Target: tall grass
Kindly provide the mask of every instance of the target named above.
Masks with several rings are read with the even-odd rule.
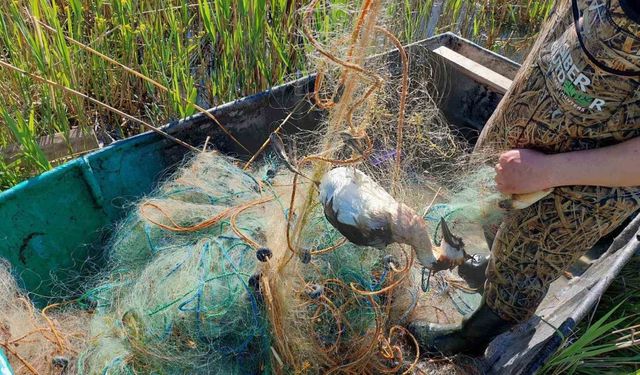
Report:
[[[0,17],[0,53],[3,60],[21,69],[87,94],[120,110],[156,125],[195,113],[194,103],[210,106],[265,89],[305,67],[304,54],[300,50],[298,9],[303,5],[300,0],[218,0],[197,2],[134,0],[93,1],[71,0],[52,2],[45,0],[18,0],[8,2]],[[20,145],[22,151],[15,159],[0,158],[0,189],[9,187],[23,178],[50,168],[50,164],[41,162],[42,151],[37,144],[38,137],[59,132],[67,136],[72,127],[79,127],[88,132],[97,130],[102,139],[118,139],[135,134],[145,129],[76,96],[70,96],[60,90],[5,69],[0,69],[1,109],[0,147],[13,143]],[[88,46],[149,77],[171,90],[167,93],[71,42],[69,38]],[[20,123],[20,118],[31,118],[29,133],[13,131],[12,122]]]
[[[554,0],[485,0],[481,1],[465,0],[398,0],[389,6],[389,13],[399,17],[401,21],[399,29],[402,41],[415,41],[431,35],[433,32],[452,31],[485,47],[520,61],[525,56],[536,35],[543,21],[549,16],[554,4]],[[437,27],[431,30],[430,23]]]
[[[544,0],[511,1],[499,0],[491,0],[479,2],[469,2],[460,0],[446,2],[445,11],[446,27],[456,31],[462,35],[474,40],[487,47],[501,53],[519,58],[525,53],[535,37],[543,20],[547,18],[553,7],[554,1]]]

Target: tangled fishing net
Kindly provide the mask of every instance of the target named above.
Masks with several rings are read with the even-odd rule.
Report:
[[[436,322],[453,322],[464,313],[447,301],[452,285],[462,285],[453,273],[435,275],[427,284],[410,248],[394,244],[383,251],[351,244],[327,222],[318,200],[317,183],[334,165],[358,168],[376,180],[396,198],[422,213],[431,227],[434,240],[439,242],[438,221],[444,216],[456,231],[478,234],[471,244],[483,244],[480,224],[499,220],[499,212],[489,208],[499,197],[492,185],[490,168],[477,168],[483,160],[468,157],[469,145],[446,124],[437,108],[429,60],[410,59],[393,34],[382,26],[386,21],[382,1],[364,0],[359,10],[342,9],[355,20],[345,38],[311,33],[319,0],[312,0],[305,12],[304,33],[315,49],[312,55],[319,70],[312,102],[327,113],[326,122],[318,132],[289,135],[275,133],[291,151],[296,144],[297,156],[291,153],[292,163],[309,178],[303,178],[284,169],[279,160],[268,155],[245,164],[216,153],[199,153],[151,195],[141,201],[118,227],[108,249],[108,270],[78,300],[94,310],[85,351],[80,352],[76,367],[80,374],[402,373],[431,368],[421,362],[418,344],[403,326],[411,320],[424,319]],[[388,59],[364,58],[389,47],[398,48],[398,55]],[[40,334],[57,338],[53,326]],[[52,341],[61,352],[71,346]],[[445,372],[452,372],[455,365],[448,362]],[[422,79],[410,80],[409,70]]]
[[[62,304],[51,305],[42,310],[38,310],[33,304],[26,293],[17,286],[9,265],[4,261],[0,259],[0,350],[4,351],[13,367],[15,374],[49,374],[76,373],[76,359],[86,339],[86,332],[85,327],[91,318],[86,311],[71,308]]]

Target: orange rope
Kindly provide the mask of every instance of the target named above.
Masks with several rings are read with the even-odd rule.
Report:
[[[357,287],[354,283],[350,283],[350,286],[352,290],[360,294],[367,296],[373,296],[383,294],[388,292],[394,289],[406,278],[407,274],[406,273],[402,275],[401,275],[399,279],[394,282],[386,287],[376,291],[367,291],[359,289]]]
[[[384,80],[379,75],[374,72],[368,71],[361,66],[348,61],[342,60],[324,48],[315,38],[309,27],[311,16],[319,0],[312,0],[304,13],[303,26],[303,32],[308,40],[317,51],[331,61],[346,69],[341,78],[341,84],[346,80],[346,75],[348,70],[352,70],[358,73],[364,78],[371,82],[371,86],[365,93],[353,106],[347,114],[347,123],[352,130],[356,130],[351,121],[352,112],[358,107],[379,88]],[[362,28],[365,19],[373,3],[373,0],[365,0],[364,4],[356,25],[352,34],[352,40],[347,59],[350,60],[353,54],[357,40]],[[318,98],[316,94],[320,87],[316,85],[314,88],[314,97]],[[330,107],[336,103],[331,100]],[[322,105],[323,101],[318,103]],[[321,80],[320,85],[322,82],[322,75]]]
[[[414,260],[413,256],[413,252],[411,252],[407,262],[405,266],[402,270],[396,271],[394,267],[392,270],[401,276],[394,282],[386,287],[376,291],[367,291],[358,289],[354,283],[350,283],[351,289],[360,294],[367,296],[373,296],[382,294],[390,291],[396,288],[410,273],[411,266],[413,265]],[[406,257],[406,251],[405,254]]]
[[[319,298],[321,298],[324,302],[333,315],[336,322],[337,330],[337,337],[334,343],[327,349],[322,350],[326,353],[337,351],[342,337],[342,320],[340,311],[330,299],[323,295]]]
[[[351,35],[351,40],[349,48],[347,54],[347,61],[352,59],[356,44],[361,31],[364,24],[364,21],[371,8],[373,4],[373,0],[364,0],[360,14],[357,20],[357,22]],[[346,79],[346,74],[343,74],[340,81],[340,84],[343,84]]]
[[[399,105],[397,129],[396,133],[397,143],[396,148],[395,169],[393,179],[393,186],[395,187],[400,176],[401,158],[403,139],[403,130],[405,118],[406,101],[408,94],[409,66],[409,58],[401,42],[390,32],[384,28],[377,26],[376,29],[382,32],[385,36],[391,40],[398,50],[401,58],[402,66],[402,90],[400,94],[400,101]]]
[[[338,371],[342,372],[349,371],[350,368],[370,358],[370,354],[374,351],[378,343],[378,339],[372,339],[367,347],[365,347],[363,353],[362,353],[349,363],[334,367],[327,372],[327,375]],[[375,301],[371,296],[366,296],[369,302],[374,310],[376,324],[375,332],[371,337],[378,338],[382,329],[383,323],[380,319],[381,314],[378,310],[378,305]]]
[[[417,365],[420,358],[420,349],[419,344],[414,336],[405,328],[401,326],[396,325],[391,328],[389,333],[389,337],[392,337],[394,332],[400,330],[406,336],[408,336],[413,341],[414,347],[416,352],[414,361],[412,364],[403,374],[408,374],[412,372]]]
[[[311,251],[311,255],[319,255],[331,252],[342,246],[347,243],[347,239],[345,238],[340,239],[335,245],[328,247],[324,249]]]
[[[229,207],[216,215],[195,225],[186,227],[179,224],[161,207],[155,203],[151,202],[144,202],[140,208],[141,215],[150,222],[166,230],[177,232],[193,232],[205,229],[214,225],[220,221],[234,214],[238,210],[243,210],[250,207],[268,202],[274,198],[262,198],[260,199],[251,201],[241,206]],[[173,226],[167,225],[150,218],[146,213],[147,207],[151,207],[162,213]]]
[[[297,253],[297,252],[291,242],[291,228],[292,220],[294,213],[295,198],[296,196],[298,175],[294,173],[292,184],[292,190],[291,194],[289,210],[287,216],[286,236],[287,244],[289,249],[292,253],[292,255]],[[290,258],[283,264],[286,265],[291,258]]]
[[[236,225],[236,220],[238,215],[243,212],[250,208],[257,206],[257,205],[266,203],[275,199],[276,198],[267,198],[269,199],[264,199],[260,201],[254,201],[244,205],[239,208],[231,215],[230,222],[231,227],[235,234],[239,236],[245,242],[255,249],[259,249],[261,246],[243,233]]]
[[[230,215],[234,211],[234,207],[227,208],[217,215],[193,226],[186,227],[182,226],[176,222],[171,217],[163,208],[156,204],[151,202],[144,202],[140,208],[141,215],[148,221],[163,229],[175,232],[193,232],[204,229],[216,224],[216,223]],[[162,213],[173,226],[166,225],[152,219],[146,214],[147,207],[152,207]]]
[[[66,351],[66,347],[63,342],[63,340],[56,328],[54,324],[51,320],[46,314],[46,313],[48,309],[56,307],[60,305],[59,303],[55,303],[57,304],[52,304],[47,306],[42,310],[41,314],[46,321],[50,328],[50,329],[54,336],[56,340],[58,346],[61,351]]]
[[[333,98],[329,99],[322,99],[320,96],[321,87],[324,80],[324,73],[323,69],[319,66],[316,76],[316,79],[314,83],[314,90],[313,95],[314,101],[316,105],[319,109],[325,110],[333,108],[336,104]],[[335,92],[333,96],[335,98]]]
[[[331,61],[345,68],[353,70],[360,73],[366,73],[367,71],[359,65],[340,59],[327,50],[316,40],[311,31],[309,25],[312,14],[319,0],[312,0],[306,10],[305,10],[303,22],[303,32],[315,49]],[[358,33],[367,14],[373,0],[365,0],[365,7],[358,20],[359,24],[354,31],[354,34]],[[355,43],[351,44],[355,46]]]

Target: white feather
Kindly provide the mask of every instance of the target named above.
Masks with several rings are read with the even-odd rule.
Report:
[[[365,226],[369,228],[379,227],[389,220],[391,215],[397,208],[398,203],[384,189],[368,176],[362,172],[353,168],[341,167],[332,170],[325,174],[320,184],[320,202],[326,206],[332,198],[332,210],[338,214],[337,220],[343,224],[357,226]]]

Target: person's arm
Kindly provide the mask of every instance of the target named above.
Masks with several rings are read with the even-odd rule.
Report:
[[[548,155],[540,152],[524,149],[509,150],[501,155],[495,169],[497,186],[500,191],[507,194],[520,194],[529,193],[560,186],[577,185],[605,186],[610,187],[640,186],[640,136],[613,146],[584,151],[579,151]]]

